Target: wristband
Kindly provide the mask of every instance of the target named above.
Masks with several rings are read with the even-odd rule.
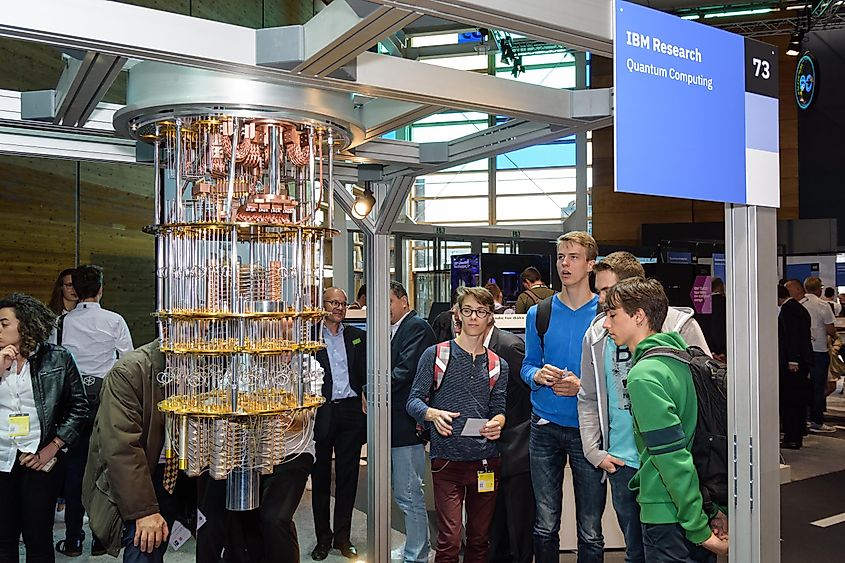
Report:
[[[54,437],[51,442],[55,445],[56,445],[58,450],[61,450],[63,446],[63,445],[59,443],[59,439],[56,437]]]

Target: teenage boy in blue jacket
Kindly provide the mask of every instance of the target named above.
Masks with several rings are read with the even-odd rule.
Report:
[[[597,243],[588,233],[573,231],[559,237],[557,244],[557,269],[563,286],[562,291],[550,297],[551,313],[542,345],[535,325],[540,304],[529,308],[526,320],[526,354],[520,376],[531,388],[532,418],[529,451],[536,509],[534,532],[535,562],[559,562],[559,534],[562,506],[562,491],[564,468],[568,460],[572,471],[575,496],[578,544],[578,563],[602,562],[604,545],[601,529],[601,518],[606,499],[606,487],[602,480],[602,472],[585,459],[580,436],[577,403],[583,338],[596,314],[598,298],[590,289],[589,278],[597,257]]]

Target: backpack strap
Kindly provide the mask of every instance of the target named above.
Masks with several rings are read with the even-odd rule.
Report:
[[[499,356],[489,348],[487,349],[488,363],[488,384],[490,389],[492,390],[499,378],[501,370],[501,362]]]
[[[434,374],[433,389],[436,390],[441,386],[449,361],[451,349],[450,346],[450,341],[437,343],[434,367]]]
[[[535,293],[534,293],[532,289],[527,289],[525,292],[529,297],[532,301],[532,304],[536,304],[541,300],[539,296]]]
[[[555,297],[555,294],[554,294],[540,301],[537,305],[537,311],[535,321],[535,325],[540,341],[541,348],[544,348],[544,336],[548,330],[550,324],[550,320],[552,309],[552,301]]]
[[[62,345],[63,329],[64,320],[67,313],[64,313],[58,317],[57,322],[57,339],[56,343],[59,347]]]
[[[652,348],[646,351],[640,359],[641,360],[652,357],[667,357],[675,359],[687,365],[691,364],[692,355],[687,350],[681,350],[666,346],[661,346]]]

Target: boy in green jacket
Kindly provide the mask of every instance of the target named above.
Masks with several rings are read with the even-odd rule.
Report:
[[[689,367],[673,358],[655,357],[639,361],[647,350],[659,346],[686,349],[687,345],[677,332],[659,333],[668,311],[668,300],[658,280],[631,278],[620,282],[609,290],[606,299],[607,316],[603,325],[618,346],[624,345],[634,351],[634,364],[629,373],[627,383],[634,423],[635,440],[642,465],[629,485],[637,494],[637,500],[640,505],[645,559],[650,563],[688,562],[693,563],[715,563],[716,554],[727,554],[728,542],[724,515],[720,513],[713,520],[704,512],[698,477],[691,453],[692,442],[697,422],[697,398]]]

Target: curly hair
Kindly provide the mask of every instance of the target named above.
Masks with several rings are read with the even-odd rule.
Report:
[[[26,359],[39,345],[47,342],[53,329],[56,318],[55,314],[40,301],[29,295],[18,293],[13,293],[0,300],[0,308],[13,308],[19,323],[18,329],[20,336],[20,346],[19,353]]]

